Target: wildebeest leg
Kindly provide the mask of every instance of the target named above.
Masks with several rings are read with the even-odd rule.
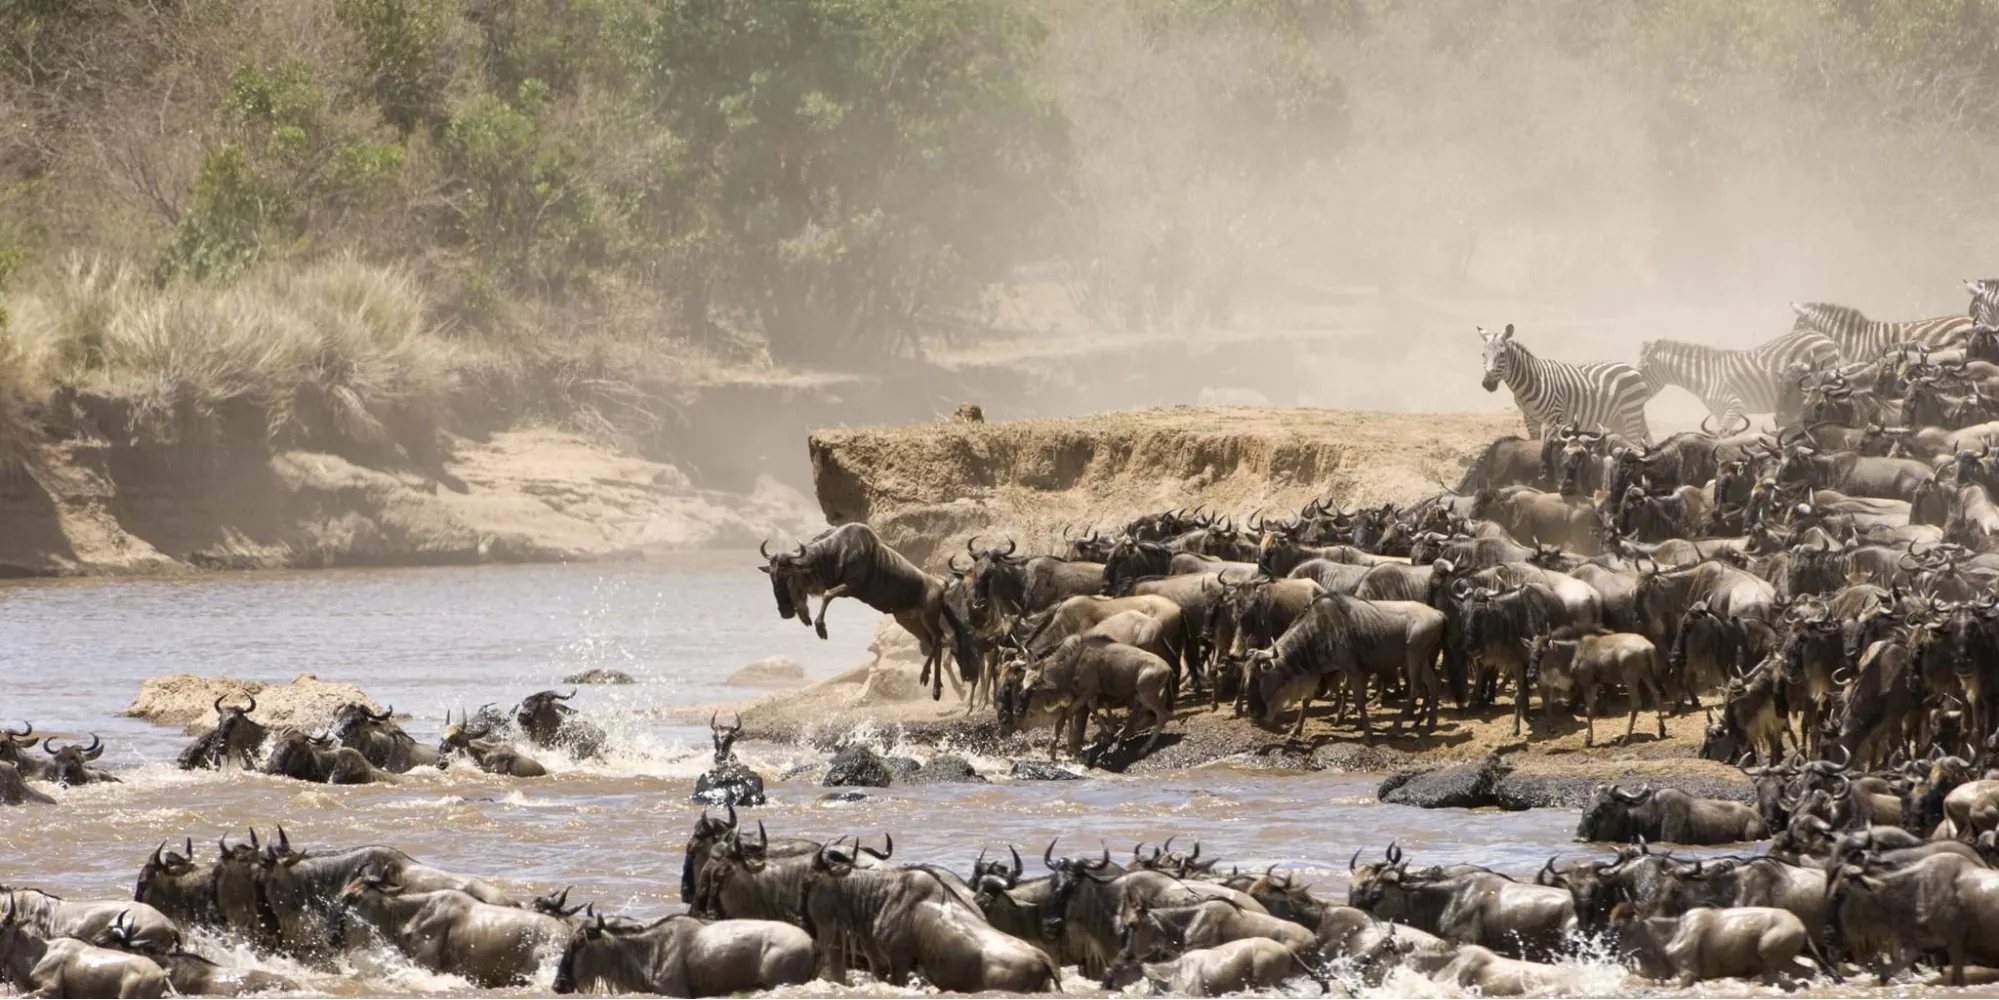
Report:
[[[1529,688],[1525,673],[1525,665],[1523,660],[1517,664],[1514,671],[1515,697],[1515,708],[1512,735],[1521,736],[1529,701]]]
[[[1072,758],[1082,760],[1082,745],[1091,712],[1092,706],[1086,703],[1079,702],[1071,706],[1069,745],[1069,753]]]
[[[825,622],[826,610],[831,601],[837,598],[846,596],[847,588],[845,584],[841,584],[829,589],[822,594],[817,619],[813,624],[817,635],[823,640],[828,638]]]

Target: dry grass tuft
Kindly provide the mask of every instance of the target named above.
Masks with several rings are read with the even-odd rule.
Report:
[[[377,455],[398,449],[433,448],[437,421],[454,390],[468,350],[441,337],[429,324],[423,290],[411,274],[342,257],[312,263],[269,265],[230,285],[181,283],[159,288],[126,264],[90,257],[71,258],[58,278],[20,301],[13,322],[24,380],[33,385],[116,401],[127,415],[125,431],[135,440],[189,447],[239,428],[233,421],[260,415],[267,445],[312,447]]]

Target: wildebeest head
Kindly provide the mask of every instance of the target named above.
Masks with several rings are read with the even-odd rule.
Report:
[[[365,704],[351,702],[341,705],[335,713],[329,728],[330,733],[345,743],[350,734],[371,729],[389,729],[394,727],[390,725],[393,714],[393,706],[379,713],[371,711]]]
[[[685,848],[681,887],[682,903],[694,903],[697,866],[708,858],[714,846],[735,832],[738,826],[738,818],[732,802],[727,807],[726,819],[711,818],[705,808],[698,818]]]
[[[1476,328],[1483,341],[1481,386],[1485,391],[1493,392],[1509,377],[1514,333],[1514,324],[1508,323],[1503,330],[1496,333],[1488,331],[1482,327]]]
[[[1098,858],[1054,857],[1053,852],[1056,842],[1052,841],[1044,853],[1044,862],[1051,873],[1050,902],[1046,913],[1053,914],[1044,920],[1043,933],[1046,938],[1057,938],[1063,933],[1064,914],[1068,908],[1070,898],[1084,881],[1109,882],[1123,874],[1123,870],[1112,863],[1107,847]]]
[[[718,723],[719,712],[711,713],[710,727],[714,751],[714,764],[721,765],[734,761],[733,745],[741,735],[743,727],[738,712],[735,724],[731,726],[723,726]]]
[[[982,550],[975,549],[976,536],[967,540],[966,549],[973,559],[968,571],[971,577],[971,610],[982,613],[995,599],[1011,602],[1019,588],[1005,585],[1016,580],[1028,558],[1014,555],[1018,544],[1011,538],[1006,540],[1004,547],[992,547]]]
[[[1630,841],[1636,828],[1631,815],[1633,807],[1642,805],[1651,799],[1654,790],[1648,785],[1635,792],[1628,791],[1615,784],[1598,787],[1591,803],[1584,812],[1579,823],[1576,839],[1580,841],[1621,843]]]
[[[440,755],[467,749],[473,741],[488,738],[489,732],[474,719],[464,714],[462,708],[459,721],[453,722],[448,708],[438,748]]]
[[[0,729],[0,761],[18,764],[24,762],[23,752],[32,749],[42,738],[33,736],[33,724],[24,722],[22,730]]]
[[[577,690],[573,688],[567,695],[551,690],[538,692],[523,699],[516,708],[515,721],[535,742],[545,744],[554,740],[568,717],[574,714],[574,710],[565,703],[575,696]]]
[[[248,717],[258,706],[253,695],[245,706],[224,706],[223,697],[218,696],[213,703],[217,716],[216,728],[198,739],[183,755],[179,764],[184,768],[203,767],[217,768],[228,761],[246,770],[253,767],[270,733],[266,726]]]
[[[1149,856],[1144,853],[1144,843],[1134,846],[1132,862],[1127,866],[1128,870],[1146,870],[1163,872],[1184,879],[1209,872],[1220,860],[1219,856],[1211,855],[1205,860],[1201,860],[1201,845],[1197,840],[1191,851],[1173,851],[1172,846],[1175,837],[1169,837],[1165,843],[1154,847]]]
[[[44,741],[43,749],[54,758],[50,766],[49,778],[58,784],[68,786],[85,784],[93,781],[116,780],[103,772],[91,767],[90,763],[101,757],[104,749],[100,738],[92,733],[90,745],[70,744],[59,748],[51,741]]]
[[[778,613],[783,620],[798,617],[809,625],[809,611],[806,601],[804,581],[800,577],[802,570],[800,562],[807,552],[802,542],[795,551],[770,554],[766,541],[760,544],[759,552],[767,559],[766,565],[758,568],[769,576]]]
[[[1408,861],[1397,843],[1391,842],[1386,848],[1383,862],[1357,867],[1360,850],[1355,851],[1349,862],[1351,881],[1348,896],[1348,905],[1370,912],[1380,905],[1388,893],[1398,888],[1407,872]]]
[[[1250,651],[1243,659],[1245,680],[1243,694],[1245,711],[1252,720],[1272,724],[1281,706],[1280,696],[1284,681],[1271,652],[1266,649]]]
[[[1017,887],[1022,876],[1024,868],[1022,860],[1016,848],[1009,844],[1008,849],[1011,859],[1011,864],[1004,860],[987,861],[983,850],[974,863],[968,884],[976,895],[985,895],[1003,892]]]
[[[1105,593],[1115,596],[1129,595],[1133,585],[1145,577],[1164,574],[1170,565],[1172,552],[1167,543],[1125,536],[1114,543],[1105,557],[1104,571]]]
[[[158,892],[169,882],[184,879],[196,870],[191,838],[184,838],[183,852],[170,851],[168,842],[162,842],[143,864],[135,885],[133,899],[137,902],[151,902],[147,896]]]

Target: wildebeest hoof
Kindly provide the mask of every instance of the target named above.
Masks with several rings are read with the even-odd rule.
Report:
[[[828,634],[823,619],[813,624],[817,636],[823,640],[828,639]]]

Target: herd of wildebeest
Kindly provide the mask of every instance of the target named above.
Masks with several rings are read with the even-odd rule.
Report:
[[[1198,845],[1062,856],[1051,842],[1034,877],[1015,847],[980,851],[968,870],[894,860],[894,841],[776,839],[736,810],[763,802],[763,780],[733,755],[742,728],[712,720],[716,766],[696,791],[727,813],[701,812],[686,843],[680,893],[690,911],[650,921],[600,914],[561,891],[520,899],[482,878],[439,870],[390,847],[299,846],[283,828],[199,852],[190,839],[150,851],[130,900],[84,902],[0,886],[0,971],[14,986],[48,996],[147,996],[291,989],[283,976],[219,966],[185,950],[193,928],[319,968],[386,944],[422,967],[495,988],[552,978],[555,990],[728,995],[862,972],[898,986],[916,977],[942,991],[1058,992],[1067,966],[1115,988],[1143,981],[1173,995],[1216,995],[1311,980],[1327,990],[1379,982],[1399,967],[1486,996],[1588,992],[1568,954],[1614,954],[1643,976],[1680,983],[1739,976],[1783,985],[1862,970],[1887,981],[1922,962],[1962,985],[1968,965],[1999,967],[1999,507],[1999,360],[1918,344],[1789,383],[1774,432],[1708,427],[1650,442],[1573,424],[1491,443],[1459,483],[1417,503],[1349,509],[1327,498],[1288,515],[1165,510],[1110,529],[1063,530],[1059,553],[1026,555],[1012,539],[951,551],[942,572],[927,572],[856,523],[763,557],[779,614],[825,631],[827,603],[848,596],[892,617],[918,639],[933,699],[949,676],[972,712],[990,704],[1004,734],[1049,726],[1050,749],[1094,764],[1149,729],[1144,755],[1189,704],[1232,711],[1300,740],[1318,698],[1372,741],[1369,707],[1397,707],[1390,731],[1438,728],[1446,699],[1462,714],[1510,703],[1514,735],[1547,738],[1621,705],[1630,742],[1647,708],[1664,740],[1670,713],[1703,713],[1701,756],[1740,768],[1754,794],[1743,801],[1703,798],[1676,787],[1599,786],[1581,816],[1576,839],[1617,846],[1614,858],[1552,859],[1531,875],[1464,865],[1415,868],[1397,844],[1353,853],[1344,904],[1314,893],[1303,872],[1225,867]],[[447,724],[435,748],[407,735],[388,712],[348,705],[324,733],[264,724],[218,699],[218,724],[180,755],[182,768],[240,768],[324,783],[366,783],[463,759],[492,775],[539,777],[536,747],[586,760],[605,753],[606,733],[545,690],[507,712],[488,707]],[[43,744],[29,728],[0,730],[0,801],[48,800],[35,786],[117,780],[95,764],[102,742]],[[1692,856],[1659,846],[1759,843],[1762,853]]]

